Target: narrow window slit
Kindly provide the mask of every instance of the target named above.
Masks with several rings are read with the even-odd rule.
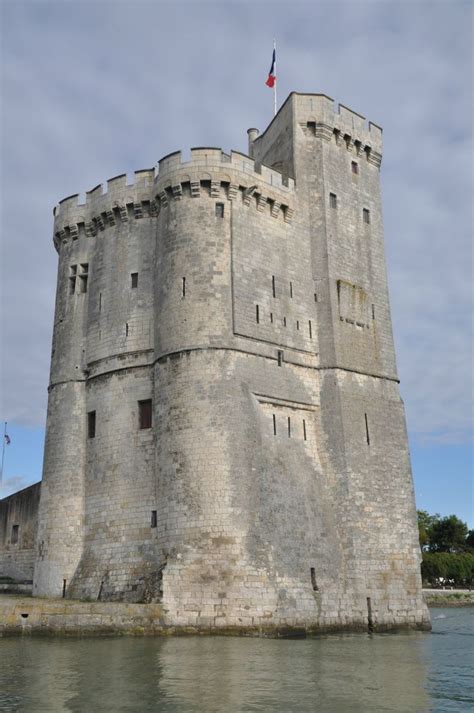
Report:
[[[273,314],[271,311],[270,316],[270,322],[273,323]]]
[[[309,331],[309,336],[311,340],[312,337],[312,324],[310,319],[308,323]]]
[[[293,298],[293,286],[291,281],[290,280],[289,287],[290,298]]]
[[[285,328],[287,326],[286,315],[283,319],[283,324]]]
[[[258,325],[260,320],[259,317],[259,305],[256,305],[256,322]]]
[[[127,338],[129,334],[129,326],[128,321],[125,326],[125,328],[126,326],[125,331]]]
[[[275,299],[276,296],[276,289],[275,276],[272,276],[272,294]]]
[[[87,420],[88,438],[90,439],[95,438],[96,432],[96,411],[90,411],[87,415]]]
[[[151,398],[146,400],[140,401],[138,402],[139,418],[139,429],[141,430],[148,429],[152,427],[152,402]]]
[[[291,438],[291,417],[288,416],[288,437]]]
[[[98,311],[101,312],[102,310],[102,293],[99,293],[99,300]]]
[[[368,631],[373,633],[374,629],[373,614],[372,612],[371,597],[367,597],[368,622]]]
[[[370,439],[368,421],[368,417],[366,412],[364,415],[365,419],[366,437],[367,445],[370,445]]]
[[[131,273],[131,287],[132,289],[136,289],[138,286],[138,273]]]
[[[67,583],[67,579],[63,579],[62,594],[62,598],[65,598],[66,596]]]
[[[297,320],[296,323],[296,329],[299,330],[299,320]]]
[[[151,528],[156,528],[157,526],[157,512],[156,510],[152,510],[151,513]]]
[[[372,304],[372,319],[375,320],[375,306],[376,305]]]
[[[273,435],[276,435],[277,433],[276,420],[276,416],[277,415],[273,414]]]
[[[310,568],[311,582],[313,590],[314,591],[319,591],[319,589],[316,581],[315,568],[313,567]]]
[[[182,298],[185,298],[186,294],[186,279],[184,276],[182,279]]]
[[[303,426],[303,436],[305,442],[307,440],[306,423],[305,419],[302,420]]]
[[[278,366],[281,367],[283,362],[283,351],[279,350],[277,352]]]

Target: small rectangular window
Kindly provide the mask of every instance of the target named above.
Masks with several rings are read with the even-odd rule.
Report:
[[[287,316],[283,317],[283,326],[285,327],[287,326],[287,322],[286,317]]]
[[[141,430],[148,429],[152,427],[152,399],[147,399],[149,400],[138,401],[139,413],[139,429]]]
[[[273,414],[273,435],[276,435],[277,433],[276,420],[276,416],[277,415]]]
[[[375,320],[375,306],[376,305],[372,304],[372,319]]]
[[[273,323],[273,314],[271,311],[270,316],[270,322]]]
[[[359,167],[357,162],[353,161],[351,163],[352,174],[358,174],[359,172]]]
[[[305,441],[307,440],[306,423],[305,419],[302,420],[303,426],[303,437]]]
[[[96,432],[96,411],[92,411],[87,413],[87,418],[88,438],[90,439],[95,438]]]
[[[99,293],[99,300],[98,311],[101,312],[102,308],[102,293]]]
[[[278,366],[281,367],[283,362],[283,351],[278,350],[277,353]]]
[[[330,200],[330,207],[334,209],[338,208],[337,207],[337,198],[336,194],[332,193],[329,194]]]
[[[308,323],[309,335],[310,340],[312,337],[312,323],[310,319]]]
[[[289,286],[289,290],[290,298],[293,298],[293,286],[291,281],[290,280]]]
[[[367,413],[365,413],[364,416],[365,416],[365,420],[366,436],[367,445],[370,445],[370,440],[369,429]]]
[[[71,267],[70,265],[69,282],[69,294],[72,294],[71,295],[75,293],[76,281],[77,269],[77,265],[72,265]]]
[[[313,590],[314,591],[318,591],[318,588],[316,580],[315,569],[316,568],[312,567],[310,569],[311,582]]]
[[[14,525],[12,526],[11,537],[11,544],[17,544],[19,539],[19,525]]]
[[[138,273],[131,273],[131,288],[134,289],[138,287]]]
[[[276,296],[276,289],[275,276],[272,276],[272,294],[275,299]]]
[[[184,299],[186,295],[186,279],[184,276],[182,279],[182,298]]]
[[[364,208],[363,211],[363,222],[366,224],[370,224],[370,213],[369,209]]]
[[[316,303],[318,302],[318,298],[317,293],[314,293],[314,302]]]
[[[88,264],[86,263],[80,265],[81,271],[79,276],[80,282],[79,281],[80,289],[80,293],[85,293],[87,292],[88,280]]]
[[[256,323],[259,324],[259,305],[256,305]]]
[[[288,415],[288,420],[287,418],[288,424],[288,436],[290,439],[291,435],[291,419]]]
[[[299,320],[297,320],[296,323],[296,328],[298,331],[300,327],[299,326]]]
[[[151,528],[156,528],[157,526],[157,512],[156,510],[152,510],[151,513]]]
[[[222,203],[216,203],[215,208],[215,213],[216,217],[223,218],[224,216],[224,204]]]

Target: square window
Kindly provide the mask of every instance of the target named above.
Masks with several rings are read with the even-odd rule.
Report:
[[[87,418],[88,438],[90,439],[95,438],[96,432],[96,411],[92,411],[87,413]]]
[[[336,194],[332,193],[329,194],[330,200],[330,207],[334,209],[338,208],[337,207],[337,198]]]
[[[140,401],[138,402],[139,412],[139,430],[150,429],[152,426],[152,399]]]
[[[138,273],[131,273],[131,288],[134,289],[138,287]]]

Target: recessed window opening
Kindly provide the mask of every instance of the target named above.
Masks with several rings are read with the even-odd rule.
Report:
[[[291,281],[290,280],[289,286],[289,290],[290,298],[293,298],[293,286]]]
[[[125,326],[125,330],[126,336],[127,338],[129,334],[129,326],[128,321]]]
[[[98,311],[101,312],[102,308],[102,293],[99,293],[99,300]]]
[[[358,174],[359,172],[359,167],[357,162],[353,161],[351,163],[352,174]]]
[[[370,445],[370,437],[369,430],[367,413],[364,414],[365,419],[366,437],[367,445]]]
[[[291,417],[288,416],[287,423],[288,421],[288,437],[291,438]]]
[[[259,305],[256,305],[256,323],[259,324]]]
[[[138,274],[136,271],[135,273],[131,273],[131,288],[134,289],[138,287]]]
[[[299,320],[297,320],[296,323],[296,328],[298,331],[300,327],[299,326]]]
[[[311,320],[309,320],[308,325],[309,330],[309,334],[310,340],[312,337],[312,324]]]
[[[283,317],[283,324],[285,328],[287,326],[287,322],[286,317],[287,316]]]
[[[370,224],[370,213],[369,209],[364,208],[362,212],[363,212],[363,222],[366,224]]]
[[[275,276],[272,276],[272,294],[275,299],[276,296],[276,289]]]
[[[283,351],[279,350],[278,349],[277,354],[278,366],[281,367],[283,362]]]
[[[277,433],[276,420],[276,416],[277,415],[273,414],[273,435],[275,436]]]
[[[88,438],[90,439],[95,438],[96,434],[96,411],[90,411],[87,415],[87,422]]]
[[[63,579],[62,594],[62,598],[65,598],[66,596],[67,583],[67,579]]]
[[[303,428],[303,437],[305,441],[307,440],[306,423],[305,419],[302,420]]]
[[[151,513],[151,528],[156,528],[157,526],[157,512],[156,510],[152,510]]]
[[[318,302],[318,298],[317,293],[314,293],[314,302],[316,303]]]
[[[20,525],[16,524],[12,526],[11,537],[11,544],[17,544],[19,539],[19,526]]]
[[[215,208],[215,213],[216,217],[223,218],[224,216],[224,204],[222,203],[216,203]]]
[[[273,314],[274,313],[270,312],[270,322],[273,323]]]
[[[81,271],[81,273],[79,277],[80,281],[80,293],[85,293],[87,292],[88,280],[88,264],[82,264],[80,265]]]
[[[72,265],[71,267],[70,265],[69,287],[69,294],[73,294],[75,293],[76,281],[77,269],[77,265]]]
[[[372,304],[372,319],[375,320],[375,306],[376,305]]]
[[[329,194],[330,200],[330,207],[334,209],[337,209],[337,198],[336,194],[332,193]]]
[[[182,298],[185,298],[186,294],[186,279],[184,276],[182,279]]]
[[[313,567],[310,568],[311,582],[313,590],[314,591],[319,591],[318,586],[316,581],[315,568]]]
[[[152,400],[150,399],[138,401],[139,417],[139,429],[141,430],[148,429],[152,427]]]

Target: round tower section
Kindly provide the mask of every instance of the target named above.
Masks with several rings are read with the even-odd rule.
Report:
[[[45,535],[54,530],[54,559],[68,561],[67,573],[45,558],[45,543],[37,566],[36,593],[60,594],[66,579],[66,596],[96,597],[101,588],[101,598],[140,598],[146,585],[144,561],[151,538],[150,517],[154,500],[153,469],[153,438],[151,425],[140,421],[140,404],[150,402],[152,395],[153,317],[153,276],[152,271],[156,226],[156,217],[151,199],[154,170],[136,171],[134,184],[128,185],[125,175],[109,180],[106,192],[100,185],[87,193],[85,205],[78,205],[76,196],[59,203],[55,218],[55,242],[60,254],[58,287],[47,432],[40,525]],[[54,588],[46,590],[41,580],[54,581]],[[125,577],[124,560],[128,563]]]

